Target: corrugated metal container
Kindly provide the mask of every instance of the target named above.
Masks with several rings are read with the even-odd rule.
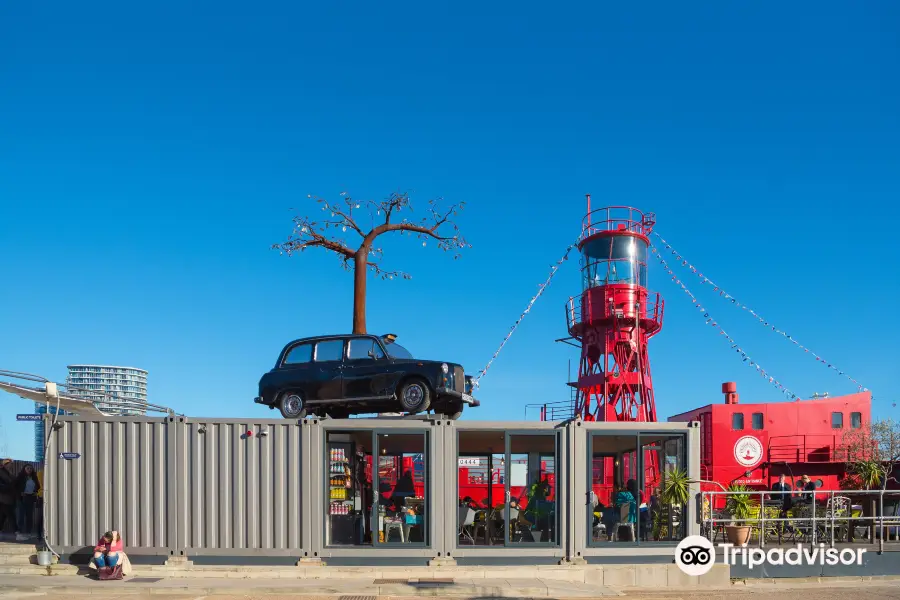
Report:
[[[297,421],[275,420],[216,420],[178,417],[175,424],[179,503],[177,509],[178,553],[190,555],[213,554],[224,555],[258,554],[298,556],[302,543],[301,479],[302,473],[301,426]]]
[[[57,416],[57,431],[50,436],[44,479],[45,517],[49,543],[59,552],[66,553],[91,550],[105,530],[118,529],[131,554],[171,554],[175,548],[175,520],[170,518],[176,499],[176,469],[169,441],[167,419],[134,417],[93,418]],[[75,453],[80,457],[72,459],[59,458],[60,453]]]
[[[683,439],[685,468],[691,478],[699,478],[699,428],[687,423],[474,422],[422,419],[281,420],[120,417],[101,418],[60,416],[50,438],[45,474],[45,518],[50,546],[60,554],[89,553],[104,530],[119,529],[128,553],[135,555],[327,558],[331,562],[388,559],[423,561],[433,557],[459,557],[467,560],[536,557],[559,559],[629,553],[625,545],[597,545],[590,540],[592,459],[591,436],[637,436],[663,433]],[[329,545],[326,530],[330,499],[328,437],[354,435],[377,457],[380,443],[421,436],[424,525],[420,541],[375,541],[367,546]],[[473,451],[505,452],[507,503],[512,489],[512,454],[532,453],[528,444],[546,442],[546,457],[533,462],[553,461],[555,515],[543,541],[506,540],[503,546],[466,544],[460,539],[460,456]],[[690,519],[687,534],[697,533],[696,519]],[[692,497],[687,515],[696,512],[696,501]],[[670,555],[671,548],[660,547],[658,553]],[[657,552],[643,547],[641,554]]]

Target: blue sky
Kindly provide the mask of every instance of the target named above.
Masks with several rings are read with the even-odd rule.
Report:
[[[518,3],[240,3],[156,2],[150,10],[123,2],[14,2],[0,7],[0,265],[0,368],[34,372],[61,381],[68,363],[128,364],[150,370],[150,398],[190,415],[268,417],[275,414],[252,404],[257,382],[288,339],[350,329],[352,280],[325,252],[286,258],[268,248],[290,234],[292,208],[312,213],[307,194],[377,198],[402,188],[421,204],[435,196],[468,203],[459,223],[472,245],[459,261],[407,238],[387,242],[385,265],[411,272],[412,281],[370,282],[370,331],[395,333],[418,356],[462,362],[470,373],[482,367],[579,228],[588,191],[596,204],[630,204],[657,214],[659,232],[717,283],[875,391],[875,414],[895,417],[894,345],[900,332],[893,309],[900,287],[893,234],[900,191],[900,9],[892,2],[840,3],[591,3],[560,5]],[[655,263],[650,284],[667,298],[665,329],[652,341],[651,356],[660,418],[721,398],[719,383],[736,380],[743,401],[776,401],[784,397],[735,355]],[[581,291],[576,261],[567,262],[481,384],[483,406],[466,418],[521,418],[526,404],[567,398],[567,361],[578,353],[552,341],[565,335],[564,302]],[[797,394],[852,392],[854,387],[704,288],[688,273],[684,280],[738,343]],[[32,453],[32,426],[14,421],[29,405],[5,395],[0,410],[0,446],[21,459]]]

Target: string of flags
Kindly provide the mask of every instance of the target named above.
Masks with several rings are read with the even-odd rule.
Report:
[[[535,295],[531,298],[525,309],[513,325],[493,355],[485,366],[473,379],[473,388],[478,387],[480,379],[484,376],[524,318],[530,311],[537,300],[549,286],[553,278],[561,265],[567,260],[572,250],[578,245],[580,238],[568,247],[562,257],[552,267],[549,275],[545,281],[539,285],[538,290]]]
[[[706,276],[687,260],[658,233],[654,231],[653,233],[662,243],[669,252],[674,256],[676,261],[696,275],[702,283],[711,286],[718,295],[750,314],[760,322],[763,326],[780,335],[811,356],[818,362],[846,378],[857,386],[858,391],[870,391],[857,380],[801,343],[796,339],[770,322],[751,308],[727,292],[720,286]]]
[[[718,331],[728,342],[733,350],[742,356],[743,361],[753,367],[764,379],[777,388],[791,400],[798,399],[797,395],[768,373],[761,365],[745,352],[711,315],[697,298],[677,276],[655,246],[651,245],[651,251],[657,258],[664,269],[671,278],[690,298],[693,304],[704,316],[706,323]]]

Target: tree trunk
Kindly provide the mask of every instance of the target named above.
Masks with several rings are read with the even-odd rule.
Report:
[[[364,245],[357,252],[354,258],[354,293],[353,316],[353,334],[366,334],[366,296],[368,248]]]

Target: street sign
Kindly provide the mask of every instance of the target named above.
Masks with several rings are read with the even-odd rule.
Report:
[[[16,421],[28,421],[37,422],[42,420],[43,416],[39,414],[35,414],[17,414]]]
[[[62,452],[58,454],[59,459],[70,460],[76,459],[80,458],[80,454],[76,453],[68,452]]]

